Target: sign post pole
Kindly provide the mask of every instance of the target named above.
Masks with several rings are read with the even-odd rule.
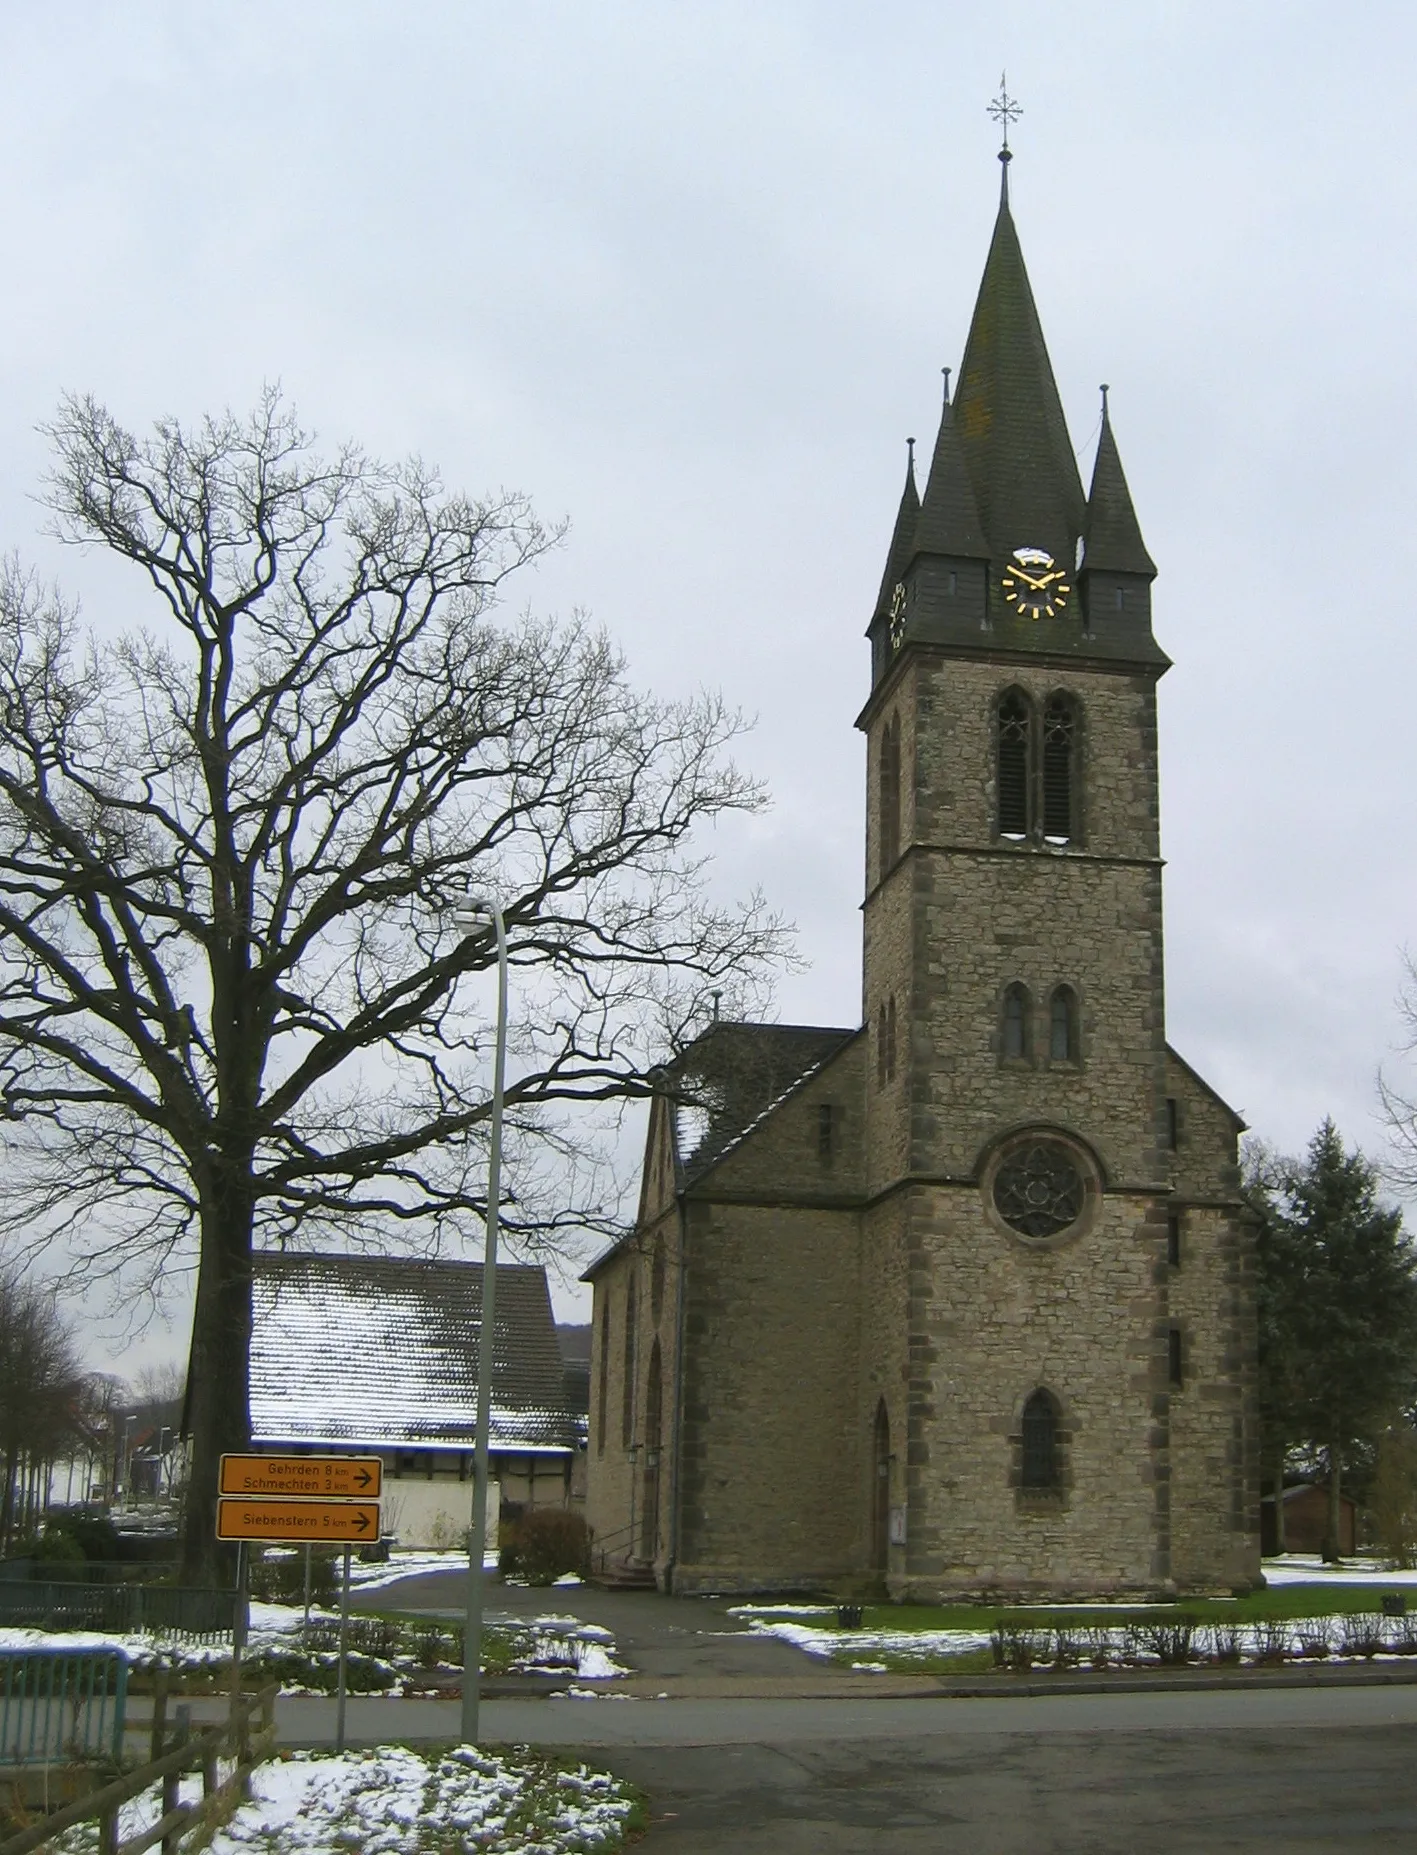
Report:
[[[346,1543],[343,1554],[343,1567],[339,1648],[337,1715],[336,1728],[336,1753],[341,1754],[345,1751],[347,1698],[347,1640],[350,1588],[351,1548]]]
[[[491,1387],[494,1352],[495,1295],[500,1201],[500,1177],[508,1002],[508,953],[505,923],[501,908],[491,899],[467,897],[454,917],[467,930],[490,925],[495,935],[498,977],[497,1008],[490,1129],[476,1421],[474,1495],[465,1622],[461,1743],[475,1745],[479,1737],[480,1659],[484,1609]]]

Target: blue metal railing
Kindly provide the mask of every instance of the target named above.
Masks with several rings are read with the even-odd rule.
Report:
[[[0,1767],[56,1762],[67,1759],[105,1757],[120,1760],[125,1720],[128,1664],[122,1652],[31,1650],[0,1650]]]

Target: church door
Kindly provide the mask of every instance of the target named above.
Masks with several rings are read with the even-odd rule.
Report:
[[[882,1399],[878,1404],[874,1427],[872,1462],[871,1562],[873,1569],[884,1571],[888,1568],[890,1505],[890,1425],[885,1403]]]
[[[656,1555],[658,1539],[659,1489],[662,1413],[662,1371],[660,1346],[657,1339],[652,1350],[648,1374],[639,1558],[651,1562]]]

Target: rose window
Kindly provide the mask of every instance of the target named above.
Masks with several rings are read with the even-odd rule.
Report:
[[[1083,1178],[1069,1151],[1056,1142],[1038,1140],[1016,1147],[1003,1160],[994,1176],[993,1193],[995,1206],[1001,1218],[1013,1229],[1036,1240],[1050,1237],[1072,1225],[1082,1212],[1085,1190]]]

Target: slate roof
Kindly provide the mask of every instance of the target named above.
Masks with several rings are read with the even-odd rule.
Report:
[[[666,1087],[672,1098],[681,1183],[688,1186],[719,1161],[769,1112],[858,1033],[854,1029],[718,1022],[701,1035],[665,1072]]]
[[[253,1328],[251,1352],[252,1440],[269,1445],[315,1444],[378,1449],[427,1446],[474,1447],[483,1272],[481,1263],[419,1260],[384,1256],[266,1253],[253,1257]],[[498,1266],[490,1437],[493,1451],[565,1451],[578,1447],[580,1425],[565,1396],[563,1363],[543,1267],[508,1263]]]
[[[909,449],[906,476],[875,610],[877,617],[888,613],[895,587],[903,578],[914,551],[914,536],[921,505],[914,474],[913,439]]]
[[[968,336],[954,406],[954,422],[992,558],[1000,562],[1020,545],[1041,546],[1070,569],[1085,521],[1085,500],[1057,388],[1005,190],[1003,195]]]
[[[966,467],[954,410],[946,393],[940,424],[919,517],[914,530],[912,556],[923,553],[957,557],[987,559],[990,553]]]
[[[734,1149],[762,1120],[860,1033],[859,1029],[722,1022],[716,1022],[660,1073],[673,1121],[679,1188],[689,1188]],[[579,1279],[592,1282],[600,1269],[636,1238],[630,1231],[595,1259]]]
[[[1134,573],[1154,578],[1157,571],[1143,540],[1104,401],[1103,417],[1089,497],[1082,566],[1086,569]]]

